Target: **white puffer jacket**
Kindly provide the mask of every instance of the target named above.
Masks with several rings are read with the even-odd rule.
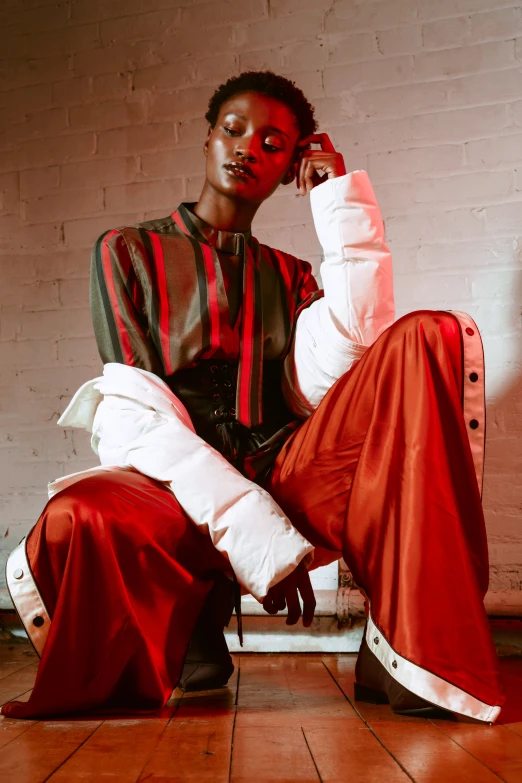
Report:
[[[112,363],[105,365],[103,376],[87,382],[79,389],[58,422],[62,426],[80,427],[92,432],[92,446],[104,469],[134,469],[166,484],[192,521],[209,535],[217,549],[228,558],[240,584],[259,601],[300,562],[311,563],[314,549],[300,534],[267,492],[238,473],[224,458],[196,434],[186,409],[165,383],[152,373],[133,367]],[[381,216],[366,172],[359,171],[322,183],[310,193],[315,226],[325,254],[321,269],[325,296],[299,315],[292,351],[285,363],[284,393],[292,410],[305,417],[315,409],[330,386],[360,358],[368,346],[394,321],[391,257],[385,243]],[[49,496],[53,495],[99,468],[60,478],[49,485]]]

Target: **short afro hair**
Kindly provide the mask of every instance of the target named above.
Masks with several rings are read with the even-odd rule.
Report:
[[[293,113],[297,121],[300,131],[300,138],[305,138],[317,130],[317,122],[314,116],[314,108],[308,101],[301,90],[296,86],[294,82],[267,69],[266,71],[246,71],[237,76],[231,78],[223,84],[219,86],[210,99],[208,110],[205,116],[211,127],[215,127],[221,107],[225,102],[235,95],[245,92],[253,92],[262,94],[278,100],[287,106]]]

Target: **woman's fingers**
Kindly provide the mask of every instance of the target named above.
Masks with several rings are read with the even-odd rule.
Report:
[[[335,153],[336,151],[327,133],[316,133],[312,134],[298,142],[298,146],[307,147],[309,144],[314,143],[320,144],[323,152]]]
[[[309,574],[306,568],[303,567],[298,579],[298,586],[303,602],[303,627],[310,627],[314,617],[316,605],[316,601]]]

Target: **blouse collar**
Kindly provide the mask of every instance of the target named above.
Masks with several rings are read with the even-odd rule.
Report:
[[[251,244],[252,234],[250,229],[245,232],[234,232],[217,229],[198,217],[193,210],[197,202],[184,202],[178,208],[177,213],[180,214],[187,229],[194,238],[205,241],[214,247],[219,251],[236,255],[242,255],[244,243]]]

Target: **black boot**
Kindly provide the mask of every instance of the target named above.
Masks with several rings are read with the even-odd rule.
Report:
[[[208,596],[194,628],[187,651],[178,687],[185,691],[209,690],[224,687],[235,669],[225,639],[223,629],[229,623],[233,609],[233,582],[220,574]]]
[[[393,678],[367,645],[364,634],[356,665],[355,672],[354,695],[356,701],[378,704],[390,703],[394,714],[407,715],[428,718],[448,717],[451,713],[424,700],[404,687]]]

